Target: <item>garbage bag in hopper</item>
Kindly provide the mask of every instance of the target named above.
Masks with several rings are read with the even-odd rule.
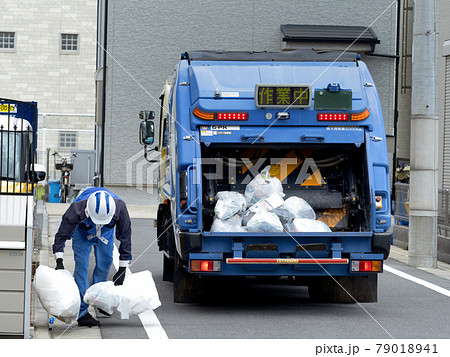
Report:
[[[141,272],[126,276],[124,283],[120,286],[115,286],[112,281],[103,282],[92,285],[86,292],[83,300],[90,305],[96,306],[111,314],[117,313],[121,319],[128,319],[130,315],[143,313],[144,311],[155,309],[161,305],[156,287],[150,271],[146,270]]]
[[[282,207],[287,209],[292,212],[295,218],[303,218],[315,220],[316,216],[314,211],[310,205],[303,199],[295,196],[291,197],[290,197],[284,201],[284,203]]]
[[[331,232],[331,230],[324,222],[310,219],[302,218],[296,218],[289,227],[289,231],[292,232]]]
[[[238,192],[228,191],[222,191],[217,193],[216,197],[218,200],[215,206],[214,210],[216,217],[222,220],[230,218],[236,214],[244,211],[247,205],[247,202],[245,198],[242,194]]]
[[[246,232],[247,230],[243,227],[241,225],[242,218],[238,215],[236,215],[224,220],[220,220],[222,219],[215,218],[211,227],[211,232]]]
[[[249,208],[249,211],[256,213],[260,211],[260,210],[264,210],[269,212],[280,206],[284,203],[282,196],[278,193],[272,193],[267,196],[263,198]]]
[[[54,316],[63,322],[70,323],[77,319],[81,301],[79,291],[73,277],[69,271],[65,270],[57,270],[49,268],[48,266],[41,265],[37,268],[34,280],[34,287],[37,295],[42,305],[49,315]]]
[[[272,213],[276,214],[285,228],[292,223],[295,218],[296,218],[293,213],[282,205],[282,206],[276,208],[271,211]]]
[[[266,210],[262,210],[254,214],[252,218],[248,221],[247,226],[247,230],[250,232],[283,232],[283,227],[277,215],[273,213],[265,211]]]
[[[248,205],[252,205],[256,203],[263,198],[273,193],[278,193],[281,197],[285,197],[284,196],[282,185],[280,180],[276,177],[271,177],[269,171],[271,166],[267,166],[246,186],[245,193],[245,197],[247,201]]]

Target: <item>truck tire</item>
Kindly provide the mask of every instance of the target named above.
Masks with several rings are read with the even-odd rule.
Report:
[[[202,283],[200,279],[195,275],[190,273],[184,268],[183,263],[181,259],[176,252],[175,264],[174,281],[174,303],[191,303],[199,301],[201,297],[202,290]]]
[[[318,277],[311,280],[308,285],[308,291],[311,299],[321,302],[336,303],[362,303],[377,302],[377,281],[378,275],[374,274],[366,276],[340,276],[332,278],[330,277]]]

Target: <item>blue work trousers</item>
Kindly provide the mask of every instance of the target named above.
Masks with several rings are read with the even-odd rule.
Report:
[[[83,299],[85,293],[89,286],[100,282],[107,281],[109,273],[113,260],[113,254],[114,244],[113,239],[109,239],[107,244],[104,243],[96,237],[91,239],[87,239],[85,234],[80,234],[76,229],[72,236],[72,248],[74,253],[75,267],[73,276],[79,290],[81,301],[79,317],[82,317],[87,311],[89,305],[84,302]],[[96,264],[91,277],[90,282],[88,277],[89,271],[89,258],[92,248],[94,246],[94,253]]]

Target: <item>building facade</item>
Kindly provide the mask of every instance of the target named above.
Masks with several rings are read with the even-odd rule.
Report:
[[[165,81],[179,60],[182,52],[193,50],[220,50],[279,51],[306,46],[302,39],[290,40],[282,33],[281,25],[313,25],[360,26],[371,29],[379,41],[372,50],[373,54],[381,54],[386,56],[373,56],[368,49],[356,45],[349,47],[351,42],[341,45],[340,50],[362,51],[362,58],[368,65],[380,94],[388,138],[389,153],[393,154],[395,63],[397,4],[391,0],[372,1],[366,0],[353,1],[311,0],[300,1],[293,0],[279,1],[275,6],[273,1],[243,1],[231,0],[223,2],[207,1],[190,1],[182,2],[174,0],[158,1],[119,0],[113,1],[100,0],[99,5],[99,42],[104,48],[105,32],[107,40],[107,74],[103,76],[102,48],[99,47],[97,87],[97,122],[101,133],[102,98],[101,94],[102,82],[106,77],[104,120],[104,146],[103,175],[104,185],[112,188],[130,202],[143,204],[156,203],[153,172],[152,164],[143,162],[142,147],[138,142],[139,110],[153,110],[159,114],[159,98]],[[335,48],[336,43],[319,41],[305,44],[311,48]],[[108,7],[107,17],[105,10],[107,3]]]
[[[51,153],[57,151],[63,155],[77,149],[94,150],[94,134],[96,50],[97,0],[43,0],[39,1],[25,0],[3,0],[0,27],[0,97],[28,101],[34,101],[38,103],[39,116],[38,161],[44,165],[48,164],[50,180],[55,177],[53,156],[47,162],[47,151]]]

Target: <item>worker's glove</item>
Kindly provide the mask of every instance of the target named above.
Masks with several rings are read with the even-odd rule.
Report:
[[[114,285],[123,285],[124,279],[125,279],[125,275],[126,267],[119,267],[119,269],[116,273],[113,278]]]
[[[63,260],[62,258],[58,258],[57,260],[56,258],[56,268],[54,269],[59,270],[63,270],[65,269],[63,264]]]

